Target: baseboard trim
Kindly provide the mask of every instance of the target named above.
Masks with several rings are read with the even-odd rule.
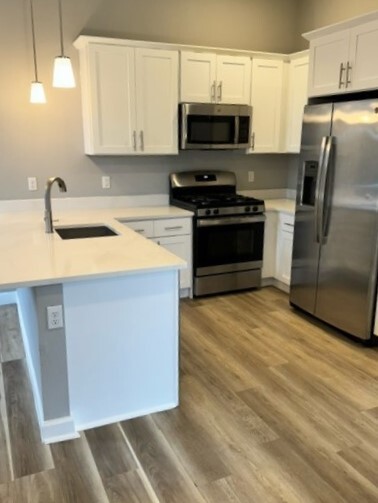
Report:
[[[41,436],[43,443],[48,444],[79,438],[80,434],[76,431],[75,424],[71,416],[67,416],[65,417],[43,421],[40,425]]]
[[[282,291],[286,293],[290,293],[290,285],[288,285],[280,281],[275,278],[263,278],[261,282],[261,286],[264,287],[269,286],[273,286]]]
[[[168,410],[175,408],[179,405],[178,401],[177,401],[155,407],[138,410],[131,413],[124,414],[113,416],[106,418],[98,420],[85,423],[76,423],[76,427],[77,431],[82,431],[115,423],[151,414]]]

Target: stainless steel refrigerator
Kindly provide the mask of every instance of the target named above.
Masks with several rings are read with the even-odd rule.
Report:
[[[290,298],[291,304],[352,335],[365,340],[371,339],[376,298],[378,244],[378,99],[305,106],[297,190]]]

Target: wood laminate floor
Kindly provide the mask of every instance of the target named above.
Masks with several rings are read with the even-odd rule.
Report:
[[[19,330],[16,306],[0,307],[0,503],[154,503],[274,503],[278,502],[303,503],[378,503],[378,349],[366,348],[341,336],[320,324],[315,324],[289,307],[287,296],[274,288],[265,288],[257,291],[182,302],[181,319],[181,391],[180,408],[88,431],[75,440],[47,446],[40,443]]]

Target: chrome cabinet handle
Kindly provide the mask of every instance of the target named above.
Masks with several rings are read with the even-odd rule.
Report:
[[[215,101],[216,99],[216,81],[214,80],[212,85],[211,88],[211,101]]]
[[[183,228],[183,226],[169,226],[171,227],[166,227],[163,229],[168,230],[178,230]]]
[[[137,146],[136,131],[134,129],[133,134],[133,148],[135,152],[137,148]]]
[[[222,81],[220,81],[218,85],[218,101],[221,101],[222,99]]]
[[[255,132],[253,132],[251,136],[251,150],[254,150],[255,148]]]
[[[348,60],[346,70],[347,71],[346,76],[346,88],[348,88],[348,85],[352,83],[352,81],[350,77],[351,69],[352,71],[352,66]]]
[[[144,150],[144,133],[142,129],[140,132],[140,147],[143,152]]]
[[[346,69],[346,68],[343,63],[340,63],[339,78],[339,89],[341,89],[341,87],[345,85],[345,82],[343,82],[343,74]]]

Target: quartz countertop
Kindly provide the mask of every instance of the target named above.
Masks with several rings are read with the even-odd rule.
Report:
[[[87,279],[102,278],[125,274],[155,272],[166,269],[180,269],[186,266],[185,261],[130,229],[119,221],[146,219],[192,217],[192,212],[170,206],[158,206],[154,207],[138,207],[106,209],[53,211],[54,226],[86,225],[101,224],[112,228],[119,235],[95,238],[63,240],[55,233],[45,234],[43,216],[40,212],[0,213],[0,290],[7,290],[21,287],[42,285]]]
[[[292,215],[296,214],[295,213],[295,200],[287,199],[265,199],[265,210],[268,211],[274,211],[286,213]]]

